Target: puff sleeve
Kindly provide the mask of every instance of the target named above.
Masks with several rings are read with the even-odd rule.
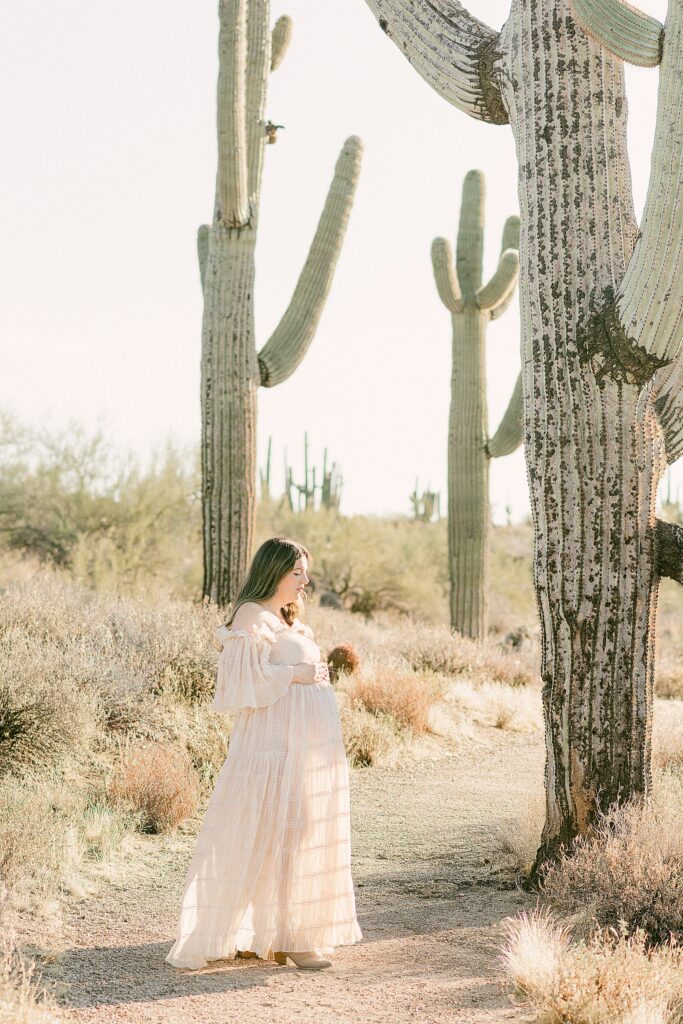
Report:
[[[219,656],[215,696],[212,706],[215,711],[228,713],[243,709],[255,709],[272,705],[286,693],[293,681],[294,665],[271,665],[269,658],[271,645],[275,640],[275,634],[264,624],[249,629],[230,629],[222,625],[214,634],[223,647]]]

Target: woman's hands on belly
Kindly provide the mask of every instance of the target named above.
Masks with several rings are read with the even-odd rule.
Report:
[[[294,673],[292,682],[304,685],[320,684],[321,685],[329,685],[329,672],[325,662],[320,661],[312,664],[303,662],[294,666]]]

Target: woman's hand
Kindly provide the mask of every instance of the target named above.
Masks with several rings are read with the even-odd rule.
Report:
[[[329,684],[329,671],[326,663],[321,661],[313,664],[307,663],[300,663],[294,666],[294,673],[292,682],[304,685],[321,684]]]

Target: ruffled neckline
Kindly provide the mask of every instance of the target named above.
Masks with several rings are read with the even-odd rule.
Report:
[[[272,643],[276,642],[277,637],[275,631],[277,627],[281,631],[298,633],[312,639],[314,634],[308,625],[297,619],[289,627],[283,623],[273,627],[266,623],[260,623],[249,630],[241,628],[234,628],[222,625],[215,630],[214,634],[220,646],[228,639],[232,637],[260,638]]]

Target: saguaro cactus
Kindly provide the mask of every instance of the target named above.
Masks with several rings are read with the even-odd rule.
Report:
[[[490,519],[489,494],[489,459],[512,453],[522,443],[522,393],[520,377],[496,434],[489,440],[486,383],[486,332],[489,321],[498,318],[511,302],[519,274],[519,218],[515,216],[506,220],[498,268],[488,283],[482,284],[485,179],[482,171],[471,170],[464,180],[455,267],[450,243],[444,237],[433,240],[432,261],[438,293],[452,317],[452,369],[448,453],[448,535],[451,627],[456,631],[475,638],[483,638],[487,631],[488,605],[487,599]]]
[[[457,0],[366,0],[384,31],[439,94],[471,116],[492,124],[511,123],[518,155],[521,224],[520,275],[525,448],[535,529],[534,577],[541,620],[543,697],[546,731],[546,824],[536,865],[592,826],[599,808],[648,790],[650,781],[654,630],[659,575],[680,576],[682,545],[673,525],[655,523],[655,491],[666,462],[681,454],[683,389],[678,355],[683,335],[683,207],[680,178],[683,149],[683,1],[670,0],[666,28],[615,0],[525,0],[513,0],[506,26],[496,33],[468,13]],[[626,142],[626,103],[621,58],[661,66],[657,120],[649,190],[640,231],[634,217]]]
[[[256,401],[258,385],[272,387],[287,379],[301,362],[313,338],[330,286],[348,221],[360,167],[362,145],[357,137],[348,138],[342,149],[320,221],[291,301],[270,339],[257,354],[254,335],[254,254],[257,232],[264,147],[275,138],[275,127],[264,120],[268,75],[281,64],[291,36],[291,20],[282,16],[270,32],[270,0],[219,0],[218,165],[213,224],[199,228],[198,249],[204,300],[201,378],[204,595],[222,605],[233,599],[250,557],[254,527],[256,467]]]

